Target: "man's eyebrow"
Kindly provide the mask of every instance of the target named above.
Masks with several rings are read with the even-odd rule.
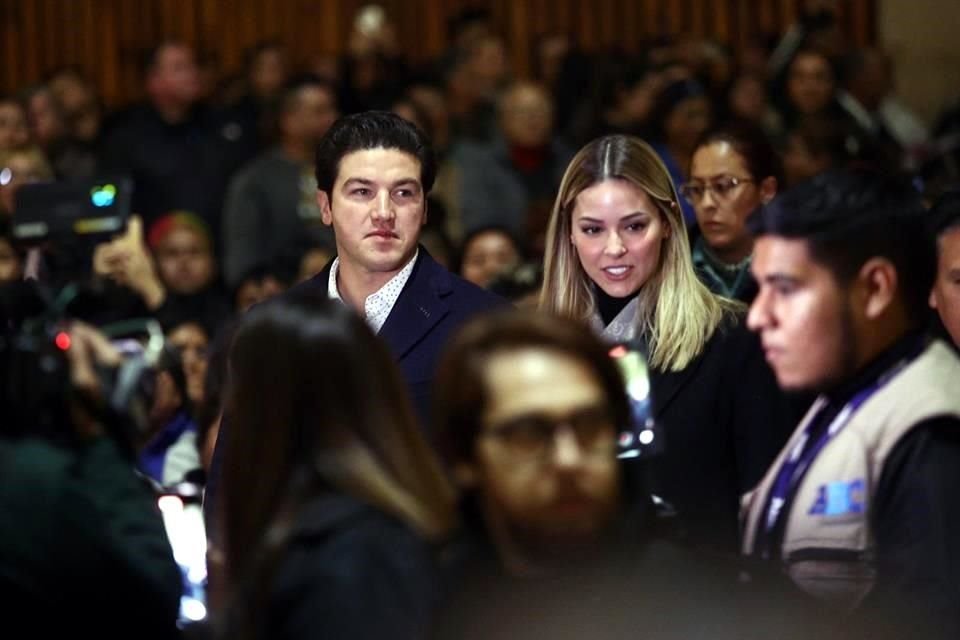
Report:
[[[356,184],[364,186],[375,186],[376,182],[367,178],[357,177],[353,177],[346,180],[343,185],[345,187]],[[412,185],[420,188],[420,183],[418,179],[410,177],[408,178],[402,178],[395,181],[391,185],[391,189],[394,189],[400,186]]]
[[[800,282],[799,278],[787,274],[779,273],[773,273],[764,276],[761,278],[762,282],[775,285],[780,284],[796,284]]]

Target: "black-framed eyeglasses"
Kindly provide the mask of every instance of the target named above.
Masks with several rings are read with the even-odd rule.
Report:
[[[734,190],[743,184],[756,182],[751,178],[725,177],[713,181],[709,183],[693,182],[686,183],[680,187],[679,192],[690,204],[695,205],[699,204],[707,191],[712,192],[715,198],[719,201],[725,201],[731,197]]]
[[[496,439],[511,455],[524,460],[544,459],[551,452],[556,440],[558,432],[565,429],[575,437],[578,446],[583,452],[614,451],[617,432],[612,414],[604,405],[578,410],[564,417],[559,417],[542,414],[528,414],[504,421],[482,432],[481,437]]]

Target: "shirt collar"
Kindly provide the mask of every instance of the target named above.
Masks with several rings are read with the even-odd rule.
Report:
[[[376,333],[381,329],[410,277],[419,255],[419,249],[417,249],[412,257],[401,270],[378,290],[366,298],[364,302],[364,316],[368,324]],[[333,260],[328,278],[328,298],[344,302],[339,292],[337,281],[339,269],[339,256]]]

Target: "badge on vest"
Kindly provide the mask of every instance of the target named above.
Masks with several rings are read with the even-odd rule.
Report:
[[[820,486],[817,491],[817,497],[809,512],[809,515],[820,515],[833,517],[857,514],[863,514],[865,510],[865,479],[856,479],[849,482],[840,481],[828,483]]]

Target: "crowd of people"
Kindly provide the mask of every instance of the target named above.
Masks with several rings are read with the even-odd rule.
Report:
[[[92,247],[82,278],[98,296],[56,340],[67,356],[60,380],[72,389],[58,418],[73,424],[67,446],[0,429],[0,592],[45,633],[88,628],[111,637],[206,633],[216,637],[485,638],[606,637],[951,638],[960,635],[960,525],[954,504],[960,478],[960,228],[959,111],[947,109],[935,127],[924,126],[895,94],[891,59],[879,50],[850,50],[826,3],[813,2],[787,34],[732,54],[715,43],[686,39],[651,43],[642,55],[581,51],[563,34],[546,35],[536,42],[534,78],[517,78],[490,15],[467,10],[450,24],[450,51],[418,68],[403,59],[388,19],[358,24],[341,59],[300,65],[274,40],[251,48],[242,75],[211,82],[188,43],[163,41],[143,56],[144,102],[107,114],[91,81],[72,68],[0,101],[0,284],[49,277],[41,250],[25,250],[14,237],[19,187],[31,183],[126,176],[133,181],[132,217],[123,232]],[[204,626],[183,626],[183,577],[167,548],[156,496],[184,482],[203,487],[209,575]],[[123,378],[123,354],[95,328],[130,319],[154,319],[164,335],[146,405],[122,417],[110,386]],[[31,401],[18,341],[28,312],[3,298],[4,402]],[[610,352],[616,346],[644,354],[643,390],[628,385]],[[654,433],[658,447],[624,450],[633,438]],[[99,575],[117,582],[99,591],[84,583]],[[130,421],[141,425],[127,441],[115,437]],[[38,358],[35,377],[53,371]]]

